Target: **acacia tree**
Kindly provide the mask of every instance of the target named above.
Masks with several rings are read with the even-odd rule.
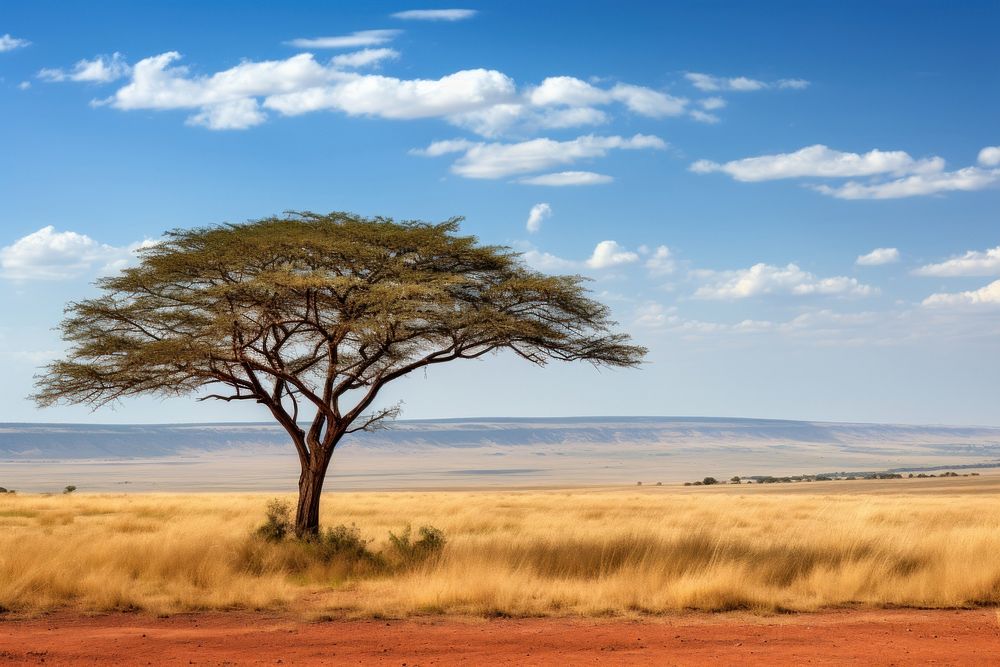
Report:
[[[142,251],[138,265],[97,281],[101,296],[69,304],[61,330],[70,347],[65,359],[52,362],[36,380],[35,400],[43,406],[63,402],[99,406],[140,394],[171,396],[201,393],[199,400],[254,401],[266,407],[291,438],[301,465],[295,532],[300,538],[318,532],[320,495],[334,449],[346,434],[378,428],[398,413],[397,407],[372,409],[379,392],[390,382],[422,367],[508,350],[534,364],[581,360],[600,366],[631,367],[638,365],[647,350],[631,344],[627,335],[613,332],[607,307],[589,298],[580,276],[549,276],[530,270],[508,247],[480,245],[475,237],[458,235],[460,218],[438,224],[341,214],[296,213],[252,222],[169,231],[163,241]]]

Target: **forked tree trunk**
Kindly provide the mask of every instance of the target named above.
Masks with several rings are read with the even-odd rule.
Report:
[[[304,465],[299,479],[299,495],[295,523],[295,534],[299,539],[313,537],[319,533],[319,515],[321,494],[332,451],[327,453],[318,448],[314,452],[308,465]]]

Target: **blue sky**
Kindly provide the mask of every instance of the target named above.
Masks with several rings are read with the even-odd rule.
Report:
[[[0,15],[0,356],[7,378],[0,388],[0,421],[190,421],[265,419],[254,407],[137,399],[113,411],[66,407],[37,410],[26,399],[36,367],[62,350],[54,330],[65,302],[93,295],[92,279],[132,260],[134,248],[171,228],[253,219],[290,209],[337,210],[432,220],[465,215],[464,231],[523,250],[527,262],[547,271],[584,273],[624,327],[652,351],[641,371],[611,372],[568,366],[534,369],[507,357],[433,369],[392,389],[385,400],[402,399],[405,418],[499,415],[687,414],[838,420],[1000,424],[1000,127],[999,6],[996,2],[550,3],[506,2],[435,6],[392,3],[59,3],[6,1]]]

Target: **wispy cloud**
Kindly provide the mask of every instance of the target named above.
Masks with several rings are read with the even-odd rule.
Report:
[[[868,176],[887,173],[901,173],[939,169],[944,164],[940,157],[917,161],[904,151],[883,151],[876,149],[863,154],[838,151],[818,143],[791,153],[758,156],[719,163],[707,160],[699,160],[691,165],[691,171],[702,174],[716,172],[726,173],[737,180],[748,182],[807,177],[845,177]]]
[[[747,269],[720,271],[696,271],[693,275],[708,282],[695,291],[694,298],[705,299],[732,300],[772,294],[788,294],[797,296],[816,295],[866,296],[877,293],[876,288],[861,283],[856,279],[843,276],[820,278],[792,263],[783,267],[759,263]]]
[[[757,156],[720,163],[708,160],[698,160],[690,166],[692,172],[704,174],[716,172],[726,173],[738,181],[751,182],[799,178],[815,178],[834,179],[864,177],[876,177],[864,182],[852,180],[837,185],[811,184],[812,190],[841,199],[889,199],[936,194],[951,191],[970,191],[984,189],[1000,182],[1000,170],[973,166],[945,172],[945,161],[938,156],[916,159],[903,151],[884,151],[877,149],[864,153],[853,153],[834,150],[824,145],[818,144],[790,153]],[[993,158],[988,149],[985,158],[987,163]]]
[[[946,277],[981,276],[1000,275],[1000,246],[983,251],[968,251],[960,256],[951,258],[939,263],[928,264],[916,269],[914,273],[921,276]]]
[[[1000,306],[1000,280],[997,280],[981,288],[974,290],[951,293],[936,293],[929,296],[922,302],[924,306],[933,307],[991,307]]]
[[[475,16],[478,12],[472,9],[459,9],[426,9],[410,10],[398,12],[391,15],[394,18],[405,20],[430,21],[446,21],[451,22],[469,19]]]
[[[634,150],[649,149],[665,149],[666,143],[658,137],[647,135],[637,134],[632,137],[587,135],[566,141],[558,141],[546,138],[535,139],[517,143],[493,143],[458,141],[435,142],[426,148],[415,153],[433,157],[455,152],[464,153],[452,164],[451,171],[466,178],[492,179],[546,170],[559,165],[570,164],[581,160],[602,157],[614,149]]]
[[[868,253],[858,256],[855,263],[860,266],[878,266],[898,262],[900,258],[900,254],[898,248],[877,248]]]
[[[730,77],[722,77],[703,73],[689,72],[684,76],[694,87],[703,92],[751,92],[769,89],[794,89],[799,90],[809,87],[809,82],[802,79],[781,79],[769,82],[744,76]]]
[[[371,30],[357,31],[347,35],[306,38],[297,38],[286,42],[291,46],[304,49],[326,49],[355,48],[380,45],[391,41],[397,37],[401,31],[394,29],[377,29]]]
[[[5,52],[28,46],[32,43],[25,39],[14,37],[8,33],[9,34],[0,35],[0,52]]]
[[[605,184],[613,182],[614,178],[608,175],[587,171],[563,171],[518,179],[519,183],[531,185],[559,187],[595,185]]]
[[[71,81],[75,82],[108,83],[127,76],[131,70],[121,53],[116,52],[110,56],[98,56],[90,60],[84,59],[79,61],[69,70],[54,68],[47,68],[39,71],[38,77],[43,80],[51,82],[60,82]]]
[[[552,210],[550,204],[546,203],[537,203],[531,209],[526,224],[526,228],[529,233],[535,233],[541,230],[542,221],[552,216]]]
[[[385,60],[390,60],[397,59],[400,55],[398,51],[388,48],[380,48],[376,49],[364,49],[359,51],[338,55],[331,59],[331,63],[334,67],[349,69],[358,68],[375,65]]]

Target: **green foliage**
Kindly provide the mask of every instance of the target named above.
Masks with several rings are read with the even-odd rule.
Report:
[[[67,485],[64,489],[63,493],[66,494],[70,494],[76,491],[77,489],[78,488],[74,485]]]
[[[361,538],[359,529],[355,524],[349,526],[341,525],[321,531],[316,535],[305,540],[313,549],[319,560],[323,562],[330,562],[336,559],[343,559],[349,562],[366,562],[375,563],[379,562],[378,556],[369,550],[368,546],[371,541]]]
[[[713,485],[718,483],[718,480],[713,477],[705,477],[702,481],[703,486],[704,485]]]
[[[404,565],[413,565],[424,561],[433,556],[440,554],[444,547],[446,542],[443,532],[431,526],[424,526],[418,529],[419,539],[413,540],[411,536],[411,527],[407,526],[400,535],[390,532],[389,541],[390,550],[397,560]]]
[[[267,504],[265,514],[265,523],[255,530],[257,535],[267,541],[274,542],[280,542],[292,532],[293,526],[291,504],[279,499],[272,499]]]

